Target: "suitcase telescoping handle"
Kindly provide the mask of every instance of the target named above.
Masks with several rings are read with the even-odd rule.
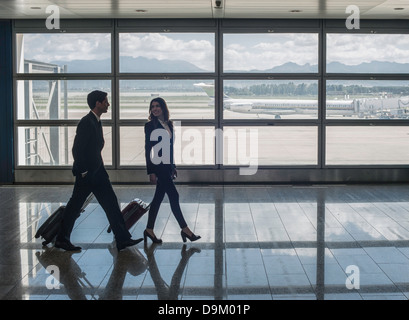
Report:
[[[148,211],[150,206],[150,204],[148,204],[142,200],[137,198],[136,198],[130,202],[121,212],[125,221],[125,222],[137,211],[141,209],[142,209],[144,213]],[[108,234],[112,231],[111,226],[109,226],[107,230]]]

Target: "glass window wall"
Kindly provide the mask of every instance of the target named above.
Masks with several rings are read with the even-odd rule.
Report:
[[[44,33],[16,33],[16,50],[17,48],[16,64],[18,73],[40,74],[47,73],[111,73],[111,33],[54,33],[50,34]]]
[[[259,33],[246,33],[244,34],[224,34],[223,41],[223,60],[224,72],[232,73],[237,72],[260,73],[318,73],[318,33],[277,33],[273,34]]]
[[[17,119],[22,120],[73,120],[80,119],[90,111],[87,101],[87,97],[88,93],[96,89],[104,91],[108,93],[108,99],[111,105],[107,112],[103,117],[104,120],[112,118],[112,109],[111,80],[71,80],[50,79],[46,80],[17,80]]]
[[[409,73],[409,34],[377,34],[373,33],[365,34],[335,33],[329,33],[327,36],[327,50],[326,67],[328,73],[399,73]]]
[[[71,152],[74,140],[76,130],[76,126],[58,126],[35,125],[31,126],[19,126],[17,129],[17,143],[18,147],[17,154],[17,166],[72,166],[73,163],[72,152]],[[102,153],[105,165],[112,165],[112,127],[108,126],[103,126],[105,144]]]
[[[206,126],[182,126],[181,121],[174,121],[174,159],[177,166],[192,166],[215,165],[215,145],[216,137],[214,127]],[[145,138],[143,126],[121,126],[120,136],[121,154],[120,152],[121,165],[126,166],[145,166]]]
[[[318,119],[318,81],[314,80],[284,80],[228,80],[224,81],[223,106],[223,115],[224,119]],[[206,85],[207,89],[211,85]]]
[[[398,126],[394,127],[386,126],[354,126],[350,127],[338,126],[328,126],[326,129],[326,160],[327,164],[332,165],[405,165],[409,164],[409,130],[407,126]]]
[[[167,101],[172,119],[180,124],[175,146],[177,166],[208,168],[240,167],[255,161],[266,168],[286,166],[312,166],[316,168],[351,165],[388,166],[407,164],[405,135],[409,111],[409,37],[403,30],[389,28],[387,32],[368,32],[363,21],[362,30],[351,32],[323,22],[303,29],[303,22],[277,28],[253,26],[250,21],[232,32],[233,21],[225,28],[223,23],[201,26],[190,20],[175,28],[123,24],[113,21],[116,25],[107,24],[99,31],[91,25],[78,32],[70,29],[63,33],[27,28],[27,24],[15,28],[15,57],[14,84],[15,88],[16,166],[33,168],[51,166],[71,167],[71,149],[77,121],[89,111],[86,101],[87,93],[96,89],[107,91],[111,106],[103,118],[106,140],[104,151],[105,162],[112,170],[130,166],[140,170],[145,166],[143,126],[147,120],[150,99],[161,96]],[[380,154],[372,154],[378,144]]]
[[[367,119],[371,120],[376,119],[408,119],[409,115],[409,81],[395,80],[328,80],[326,87],[326,115],[328,119]]]
[[[120,55],[119,59],[120,67],[120,72],[129,73],[192,73],[215,72],[215,37],[214,33],[175,33],[119,33],[119,45]]]
[[[209,93],[201,89],[204,80],[198,80],[120,80],[119,85],[120,92],[119,96],[120,100],[120,119],[141,119],[145,120],[148,118],[150,101],[156,97],[163,97],[167,103],[170,113],[171,119],[215,119],[214,93],[210,96]],[[215,82],[209,79],[210,86],[213,88]]]
[[[316,126],[282,126],[278,127],[264,126],[244,127],[230,126],[223,129],[223,162],[225,165],[256,166],[278,166],[317,165],[318,147],[318,131]]]

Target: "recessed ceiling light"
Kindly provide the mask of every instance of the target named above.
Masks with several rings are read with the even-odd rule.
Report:
[[[398,7],[396,8],[393,9],[395,10],[403,10],[406,8]]]

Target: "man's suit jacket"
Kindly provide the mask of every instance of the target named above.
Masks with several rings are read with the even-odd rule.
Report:
[[[93,175],[103,163],[101,152],[104,146],[104,141],[101,122],[97,120],[96,116],[90,111],[87,115],[82,118],[77,126],[76,134],[73,145],[72,152],[74,160],[72,172],[76,176],[88,171],[87,175]]]
[[[170,153],[169,158],[167,163],[156,164],[152,162],[151,153],[153,147],[158,143],[162,142],[162,138],[159,138],[158,141],[151,141],[151,135],[155,129],[162,129],[166,131],[166,129],[161,125],[159,121],[155,120],[151,120],[145,124],[144,130],[145,134],[145,154],[147,170],[147,174],[158,173],[158,166],[168,165],[170,171],[174,170],[176,167],[174,163],[174,153],[173,149],[174,133],[173,126],[169,126],[172,132],[169,143],[170,143],[169,149]],[[161,158],[163,155],[162,150],[160,150],[157,155]],[[162,157],[165,159],[167,157]]]

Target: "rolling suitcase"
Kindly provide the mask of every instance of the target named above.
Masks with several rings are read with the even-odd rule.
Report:
[[[121,212],[124,219],[127,230],[129,230],[145,213],[149,210],[150,204],[148,204],[142,200],[137,198],[136,198],[130,202]],[[107,230],[108,234],[112,231],[110,226]]]
[[[35,235],[35,238],[40,238],[41,236],[44,240],[42,243],[43,247],[54,240],[59,230],[63,216],[64,211],[66,206],[62,205],[54,211],[46,221],[41,225]],[[86,200],[83,205],[81,209],[79,214],[83,212],[88,204],[92,201],[93,197],[95,196],[91,193]]]

